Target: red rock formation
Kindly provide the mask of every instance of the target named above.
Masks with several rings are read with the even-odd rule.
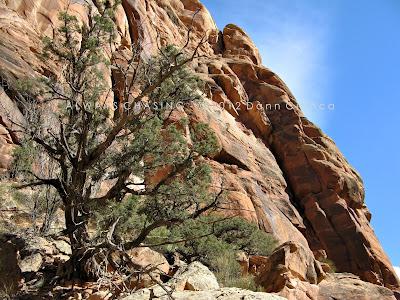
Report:
[[[242,29],[230,24],[220,33],[206,8],[198,0],[123,0],[116,17],[120,38],[120,49],[126,48],[139,37],[143,38],[146,45],[145,54],[154,53],[158,30],[162,46],[171,43],[183,45],[187,37],[187,30],[195,13],[190,46],[194,47],[200,39],[206,38],[207,42],[201,46],[200,53],[208,56],[193,63],[193,69],[208,83],[209,89],[208,97],[201,106],[194,106],[186,112],[193,122],[201,121],[209,123],[218,136],[221,152],[208,160],[214,171],[215,182],[230,188],[228,207],[235,213],[239,210],[243,217],[258,223],[261,228],[274,234],[281,242],[294,241],[319,256],[325,253],[335,264],[338,271],[349,272],[359,275],[363,280],[395,289],[399,289],[399,282],[390,263],[370,225],[370,214],[364,203],[364,191],[361,178],[349,164],[331,140],[304,116],[291,92],[277,75],[262,65],[258,50]],[[42,62],[37,55],[39,51],[39,37],[43,34],[51,34],[52,28],[57,22],[57,13],[64,8],[67,1],[43,0],[29,1],[25,0],[13,1],[1,0],[0,6],[0,77],[6,82],[28,75],[47,74],[53,69],[51,62]],[[11,150],[18,138],[8,118],[19,118],[20,114],[15,104],[12,91],[4,85],[4,91],[0,91],[0,168],[5,169],[9,163]],[[87,9],[78,2],[74,2],[71,9],[84,23],[86,19]]]
[[[266,288],[266,292],[277,292],[282,291],[286,286],[293,287],[294,285],[293,281],[297,280],[313,284],[317,284],[323,280],[326,276],[319,262],[315,260],[310,250],[305,248],[302,246],[292,242],[287,242],[276,249],[273,254],[258,267],[256,274],[257,283]]]
[[[311,251],[298,244],[291,242],[287,242],[279,247],[268,257],[250,257],[249,261],[250,269],[256,277],[257,283],[264,287],[267,292],[276,292],[289,300],[318,300],[341,299],[346,300],[350,299],[359,300],[396,300],[399,294],[387,288],[362,281],[359,277],[348,273],[325,273],[323,270],[323,264],[315,260]]]

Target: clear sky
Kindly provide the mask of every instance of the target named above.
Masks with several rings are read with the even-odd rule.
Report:
[[[366,202],[373,215],[372,224],[379,239],[395,266],[400,266],[400,191],[400,139],[400,4],[400,0],[336,0],[332,1],[304,0],[202,0],[213,16],[220,30],[228,23],[234,23],[242,27],[253,39],[261,52],[264,64],[281,76],[295,95],[307,116],[331,136],[348,160],[360,173],[363,178],[366,190]]]

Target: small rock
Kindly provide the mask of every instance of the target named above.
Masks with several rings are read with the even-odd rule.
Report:
[[[179,291],[172,294],[173,298],[176,300],[231,300],[284,300],[285,298],[276,295],[260,292],[254,292],[237,288],[220,288],[222,289],[211,291]],[[163,296],[158,300],[170,300],[169,296]]]
[[[150,300],[151,298],[151,290],[149,289],[142,289],[127,297],[123,298],[123,300]]]
[[[263,287],[268,292],[278,292],[282,290],[287,286],[289,288],[293,288],[293,283],[291,279],[294,279],[313,284],[317,284],[327,277],[320,264],[314,257],[312,252],[300,244],[293,242],[286,242],[278,247],[260,266],[257,270],[256,279],[256,283]]]
[[[38,253],[36,253],[26,257],[18,263],[22,273],[29,272],[37,272],[40,268],[42,264],[43,260],[42,255]]]
[[[70,256],[62,254],[57,254],[59,255],[54,255],[51,257],[55,260],[53,261],[60,261],[65,262],[69,260],[70,258]]]
[[[111,298],[113,294],[108,291],[99,291],[97,292],[92,294],[86,299],[91,300],[107,300]]]
[[[54,245],[60,252],[64,254],[70,255],[72,254],[71,245],[66,242],[62,240],[54,240],[53,243]]]
[[[171,294],[174,300],[283,300],[287,298],[284,298],[276,295],[260,292],[254,292],[247,290],[236,288],[222,288],[217,290],[201,291],[177,291]],[[166,294],[159,296],[152,294],[151,289],[144,289],[138,291],[131,295],[122,299],[123,300],[148,300],[152,299],[167,300],[172,299]]]
[[[176,291],[188,290],[197,291],[205,291],[218,289],[219,285],[215,276],[208,268],[199,262],[194,262],[178,270],[174,277],[167,283]]]
[[[36,236],[32,237],[30,237],[26,239],[26,245],[23,250],[23,252],[27,253],[31,253],[40,252],[44,254],[49,255],[55,254],[55,249],[53,245],[46,239],[42,237]]]
[[[145,247],[141,247],[139,248],[135,248],[128,251],[127,252],[133,262],[143,268],[156,267],[156,269],[152,272],[151,276],[145,274],[138,280],[135,276],[130,283],[130,287],[132,288],[136,287],[140,288],[147,287],[151,286],[160,281],[160,275],[168,274],[170,267],[168,262],[165,257],[161,254],[149,248]]]

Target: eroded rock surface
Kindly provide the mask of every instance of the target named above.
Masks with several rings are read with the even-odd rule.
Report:
[[[361,300],[392,300],[399,299],[399,294],[384,287],[380,287],[370,283],[362,281],[355,275],[343,273],[341,274],[332,274],[328,276],[328,278],[320,283],[319,299],[323,300],[336,299]]]
[[[222,288],[217,290],[203,291],[181,291],[172,293],[173,299],[180,300],[185,300],[189,299],[194,300],[260,300],[284,300],[285,298],[275,295],[266,293],[258,292],[254,292],[237,288]],[[145,290],[144,290],[122,299],[123,300],[149,300],[153,299],[166,300],[172,299],[167,296],[163,296],[159,298],[152,298],[151,293]]]
[[[160,277],[169,273],[170,267],[169,263],[163,255],[147,247],[142,247],[138,248],[134,248],[126,252],[129,256],[133,263],[137,265],[140,269],[155,269],[149,274],[145,274],[136,279],[136,276],[132,276],[131,282],[131,286],[136,288],[141,287],[147,287],[153,285],[157,282],[160,282]]]
[[[287,242],[276,249],[262,264],[258,269],[256,276],[256,282],[260,285],[264,287],[267,292],[278,292],[287,287],[293,288],[295,285],[292,281],[297,280],[313,284],[317,284],[323,280],[326,276],[319,262],[315,260],[311,251],[298,244]]]
[[[199,262],[194,262],[186,266],[183,266],[175,273],[173,278],[169,281],[169,285],[176,291],[190,290],[193,291],[201,291],[214,290],[219,288],[219,285],[215,276],[209,269]]]
[[[257,48],[241,28],[230,24],[220,32],[206,8],[198,0],[123,0],[115,19],[119,34],[119,50],[126,48],[141,35],[145,41],[147,55],[156,52],[157,29],[162,46],[171,43],[182,45],[186,42],[187,28],[193,23],[194,28],[189,47],[193,49],[201,38],[207,40],[200,48],[200,53],[207,56],[193,63],[193,69],[207,82],[209,89],[207,97],[202,107],[193,107],[186,112],[192,122],[207,121],[215,131],[220,142],[220,153],[208,159],[214,171],[214,182],[230,189],[228,206],[232,214],[240,211],[242,216],[258,224],[263,229],[274,234],[280,242],[293,241],[316,255],[328,256],[334,263],[338,271],[355,273],[363,280],[393,289],[399,289],[399,282],[388,258],[376,237],[369,223],[371,216],[364,203],[364,191],[361,178],[345,159],[332,140],[304,116],[289,89],[277,75],[262,65]],[[14,80],[26,76],[48,75],[56,70],[52,62],[39,60],[40,38],[43,34],[51,35],[53,27],[57,25],[57,15],[69,1],[41,0],[32,1],[24,0],[13,1],[1,0],[0,6],[0,74],[2,82],[0,114],[0,170],[5,171],[10,163],[12,150],[18,142],[18,135],[9,118],[21,118],[10,83]],[[72,1],[71,10],[84,23],[87,19],[87,9],[82,1]],[[115,75],[109,70],[104,70],[110,77]]]

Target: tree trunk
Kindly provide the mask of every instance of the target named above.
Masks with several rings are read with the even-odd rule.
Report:
[[[65,205],[65,214],[66,232],[68,235],[70,241],[72,252],[70,260],[69,259],[66,275],[69,279],[87,279],[91,276],[87,269],[87,258],[89,242],[89,237],[87,225],[87,221],[84,219],[84,215],[82,211],[75,209],[73,205],[69,204]]]

